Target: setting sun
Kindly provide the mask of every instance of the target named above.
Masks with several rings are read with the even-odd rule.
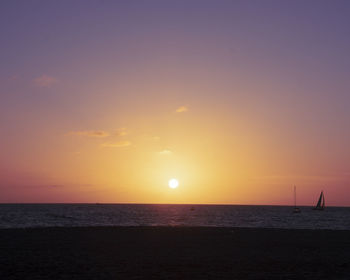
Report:
[[[178,187],[179,183],[177,179],[170,179],[168,183],[169,187],[170,188],[174,189]]]

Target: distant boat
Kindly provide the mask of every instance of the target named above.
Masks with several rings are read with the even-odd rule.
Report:
[[[300,207],[299,209],[296,205],[296,186],[294,186],[294,206],[293,213],[300,213],[301,212]]]
[[[324,210],[325,206],[325,200],[323,191],[322,190],[318,201],[316,206],[312,209],[315,210]]]

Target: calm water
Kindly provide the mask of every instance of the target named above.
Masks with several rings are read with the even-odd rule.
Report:
[[[345,229],[350,230],[350,207],[329,207],[324,211],[313,211],[311,207],[301,207],[301,214],[293,214],[291,206],[259,206],[203,205],[146,205],[124,204],[0,204],[0,228],[46,227],[95,226],[203,226],[226,227],[250,227],[283,228],[326,229]]]

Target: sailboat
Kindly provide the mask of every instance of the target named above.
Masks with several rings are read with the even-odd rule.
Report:
[[[296,207],[296,186],[294,186],[294,206],[293,213],[300,213],[301,212],[300,208]]]
[[[325,200],[323,191],[322,190],[318,201],[316,206],[312,209],[315,210],[324,210],[325,206]]]

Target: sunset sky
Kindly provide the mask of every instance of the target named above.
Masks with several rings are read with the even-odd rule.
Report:
[[[250,204],[293,205],[293,186],[297,185],[298,205],[316,204],[320,191],[324,190],[327,205],[350,206],[350,1],[259,1],[190,0],[128,1],[27,1],[3,0],[0,6],[0,202],[185,203]],[[175,177],[180,183],[176,189],[168,188],[168,180]]]

